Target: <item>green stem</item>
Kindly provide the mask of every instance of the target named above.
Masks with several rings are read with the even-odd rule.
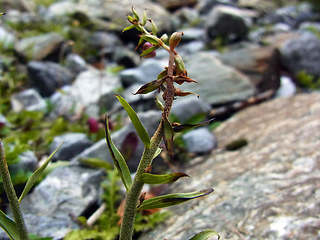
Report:
[[[12,211],[19,235],[21,240],[29,240],[29,238],[26,227],[21,210],[19,205],[17,196],[14,189],[11,179],[5,155],[3,148],[1,138],[0,141],[0,171],[5,191]]]
[[[120,235],[120,240],[132,240],[133,235],[135,218],[137,210],[137,203],[142,189],[144,184],[140,179],[145,170],[152,162],[155,153],[160,144],[162,137],[162,124],[161,122],[154,135],[151,139],[151,143],[149,148],[145,148],[145,149],[140,162],[134,179],[131,187],[127,195],[123,217],[121,226]]]

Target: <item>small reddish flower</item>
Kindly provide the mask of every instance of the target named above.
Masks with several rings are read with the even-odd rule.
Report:
[[[142,51],[144,52],[144,51],[153,47],[155,47],[154,45],[149,42],[145,42],[142,47]],[[151,58],[156,56],[156,51],[151,51],[151,52],[143,56],[145,58]]]
[[[98,132],[99,128],[99,121],[96,119],[92,117],[90,117],[87,122],[88,126],[89,126],[89,130],[91,133],[95,133]]]

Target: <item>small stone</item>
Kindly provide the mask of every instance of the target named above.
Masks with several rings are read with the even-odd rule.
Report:
[[[297,89],[296,86],[292,80],[292,79],[286,76],[282,76],[281,78],[281,82],[280,87],[277,91],[275,95],[277,97],[287,97],[292,96],[296,93]]]
[[[28,89],[19,93],[13,94],[11,97],[11,102],[12,110],[16,112],[19,112],[23,110],[30,111],[39,111],[44,112],[47,110],[47,106],[45,100],[41,97],[39,93],[33,89]]]
[[[183,135],[183,139],[187,146],[187,148],[188,152],[193,153],[201,154],[210,152],[210,151],[216,147],[216,140],[213,134],[206,128],[201,127],[203,128],[198,128],[187,133]]]

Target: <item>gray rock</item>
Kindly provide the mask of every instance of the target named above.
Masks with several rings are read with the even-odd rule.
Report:
[[[76,107],[76,111],[84,107],[87,114],[93,117],[98,117],[100,113],[100,108],[103,107],[107,109],[111,109],[116,99],[114,96],[115,90],[121,87],[120,81],[117,76],[91,68],[86,71],[80,73],[77,77],[72,86],[70,95],[75,99],[77,99]]]
[[[16,112],[23,111],[21,110],[32,111],[39,111],[44,112],[47,110],[47,106],[45,100],[40,96],[38,92],[33,89],[28,89],[21,92],[12,95],[10,99],[11,103],[12,110]]]
[[[237,6],[236,3],[238,1],[234,0],[200,0],[196,6],[196,9],[198,9],[199,13],[205,15],[209,13],[212,9],[218,5],[224,5],[236,7]]]
[[[186,58],[186,68],[190,77],[198,82],[198,84],[193,83],[185,84],[180,88],[185,91],[190,91],[200,95],[201,99],[210,104],[215,104],[246,99],[255,93],[255,89],[247,77],[234,69],[223,64],[215,57],[209,53],[201,52]]]
[[[135,68],[127,69],[120,72],[120,79],[123,86],[126,87],[136,83],[144,84],[154,80],[157,79],[158,74],[164,70],[164,67],[166,63],[163,63],[160,61],[152,59],[145,59],[139,67]]]
[[[75,110],[76,102],[77,104],[77,99],[71,96],[71,86],[67,85],[60,89],[60,91],[57,91],[49,98],[52,108],[49,114],[50,119],[55,119],[60,116],[67,117],[65,118],[69,119],[76,114]]]
[[[200,21],[200,17],[198,12],[196,9],[188,7],[184,7],[174,12],[174,17],[175,17],[177,21],[176,25],[178,25],[178,28],[188,28],[191,26],[196,26],[198,25]]]
[[[205,26],[207,34],[210,39],[213,39],[217,37],[221,37],[226,40],[237,40],[246,38],[249,31],[250,22],[250,18],[246,18],[247,12],[246,12],[237,8],[226,6],[218,6],[213,8],[210,13],[206,22]]]
[[[35,36],[21,39],[16,45],[15,48],[18,53],[28,59],[33,60],[42,60],[51,55],[58,53],[61,47],[64,40],[62,36],[56,33],[49,33],[43,35]]]
[[[281,83],[280,87],[277,91],[275,95],[277,97],[287,97],[292,96],[296,93],[297,89],[297,88],[294,82],[289,77],[283,76],[281,78]]]
[[[190,178],[181,180],[171,185],[166,193],[187,192],[213,187],[216,191],[204,198],[179,205],[170,208],[173,213],[171,218],[166,220],[162,225],[140,237],[139,240],[156,239],[168,239],[173,240],[188,239],[195,234],[205,229],[214,229],[224,239],[236,240],[241,239],[261,239],[270,240],[277,239],[281,240],[292,239],[302,240],[307,239],[314,240],[319,239],[319,210],[320,184],[319,180],[320,132],[315,129],[320,129],[320,93],[298,95],[287,98],[280,98],[245,109],[220,125],[214,132],[218,141],[218,149],[209,156],[194,159],[186,168]],[[233,152],[225,151],[224,147],[229,143],[238,139],[244,139],[248,140],[248,145]]]
[[[137,53],[137,52],[132,50],[127,47],[123,46],[119,46],[114,49],[110,49],[113,55],[112,57],[112,61],[116,62],[117,64],[125,67],[126,68],[131,68],[135,67],[140,64],[141,60],[140,61],[140,57]]]
[[[117,0],[113,1],[95,0],[83,0],[78,6],[78,10],[86,14],[95,21],[97,25],[101,27],[105,30],[109,30],[121,32],[128,24],[127,19],[123,16],[132,15],[131,8],[132,4],[131,0]],[[134,3],[135,10],[142,16],[143,10],[147,8],[147,15],[152,16],[152,20],[156,23],[160,33],[170,30],[170,16],[168,12],[162,7],[159,4],[149,0],[136,0]]]
[[[44,97],[48,97],[52,95],[56,90],[66,85],[70,84],[74,77],[71,72],[67,69],[56,63],[50,62],[30,61],[27,66],[28,70],[28,76],[32,86],[38,90],[40,94]]]
[[[21,171],[28,172],[34,172],[36,169],[38,164],[38,160],[33,151],[27,151],[19,155],[19,159],[20,159],[18,163],[9,166],[10,172],[11,173]]]
[[[10,123],[9,123],[4,115],[0,114],[0,128],[4,126],[10,126]]]
[[[67,1],[61,1],[52,3],[48,8],[46,12],[47,12],[47,17],[53,18],[62,17],[73,14],[77,11],[77,3],[74,3],[76,2],[65,0]]]
[[[1,27],[0,28],[0,48],[5,50],[12,49],[14,48],[15,42],[16,40],[14,35],[6,30],[5,28]]]
[[[238,2],[238,6],[242,7],[251,8],[255,9],[261,12],[269,12],[274,11],[282,5],[279,4],[281,3],[277,1],[261,0],[239,0]]]
[[[35,188],[33,192],[24,198],[20,205],[25,218],[27,227],[29,232],[45,237],[51,236],[56,240],[61,239],[72,229],[77,229],[80,227],[71,219],[70,215],[77,217],[81,215],[84,211],[97,202],[99,198],[99,191],[98,191],[102,178],[103,172],[101,171],[83,168],[78,166],[59,167],[53,171],[37,186]]]
[[[85,60],[80,56],[76,54],[72,53],[73,54],[70,54],[66,57],[65,62],[66,67],[74,74],[77,74],[83,71],[87,70],[87,68]]]
[[[181,98],[180,98],[175,101],[172,107],[170,114],[172,114],[182,123],[187,122],[188,120],[196,115],[206,115],[211,110],[211,106],[206,102],[202,100],[202,98],[199,99],[193,96],[189,96]]]
[[[53,155],[53,160],[64,160],[66,161],[70,160],[77,155],[92,145],[92,141],[88,138],[86,134],[82,133],[65,133],[65,134],[58,136],[54,137],[50,150],[50,152],[53,152],[62,142],[62,145],[57,152]]]
[[[186,144],[187,150],[188,152],[192,153],[201,154],[210,152],[212,150],[216,147],[216,140],[214,136],[207,128],[203,127],[192,130],[187,133],[183,135],[183,139]]]
[[[303,71],[309,74],[316,76],[320,76],[320,70],[319,66],[320,56],[320,39],[311,33],[307,32],[302,32],[298,38],[289,39],[284,43],[280,49],[282,56],[282,64],[295,75],[300,71]]]
[[[128,163],[129,168],[133,173],[136,169],[144,148],[143,142],[139,138],[131,122],[123,127],[119,130],[112,133],[111,137],[118,149],[121,149],[126,139],[129,134],[139,142],[131,157]],[[108,162],[113,164],[113,161],[107,146],[105,139],[102,139],[72,159],[73,164],[74,163],[78,162],[79,159],[84,158],[97,158]],[[159,124],[161,117],[161,112],[157,111],[150,111],[138,114],[140,120],[151,137]]]

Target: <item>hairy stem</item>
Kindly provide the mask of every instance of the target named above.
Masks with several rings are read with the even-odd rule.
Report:
[[[3,148],[1,138],[0,141],[0,171],[3,182],[4,188],[12,211],[19,235],[21,240],[29,240],[29,238],[26,227],[20,207],[18,201],[18,199],[13,186],[9,172],[7,163],[5,155]]]
[[[137,210],[137,203],[142,189],[144,184],[140,179],[145,170],[152,162],[155,153],[160,144],[162,137],[162,123],[161,123],[151,139],[151,143],[149,148],[145,148],[145,149],[140,162],[134,179],[131,187],[127,195],[123,217],[121,226],[120,235],[120,240],[132,240],[132,238],[134,227],[134,223]]]

